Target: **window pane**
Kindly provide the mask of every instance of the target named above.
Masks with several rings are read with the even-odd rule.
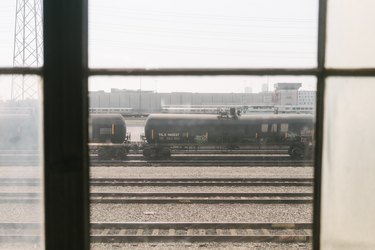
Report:
[[[317,29],[317,18],[318,0],[300,0],[249,0],[223,1],[207,0],[179,1],[177,5],[174,0],[140,1],[124,1],[112,0],[108,1],[90,0],[89,19],[89,39],[90,67],[125,67],[156,68],[219,68],[252,67],[258,68],[267,67],[316,67]]]
[[[43,40],[41,4],[42,0],[29,1],[9,0],[0,0],[0,66],[32,67],[43,66]]]
[[[373,152],[375,138],[374,133],[375,122],[374,109],[375,101],[373,97],[375,90],[375,78],[329,78],[326,87],[324,126],[322,196],[321,241],[322,249],[375,249],[374,233],[375,219],[374,213],[375,209],[374,193],[375,189],[375,156]]]
[[[43,234],[43,203],[42,176],[43,176],[41,159],[43,154],[42,147],[41,133],[42,129],[41,120],[42,115],[41,96],[39,95],[32,99],[18,100],[16,101],[10,100],[10,93],[11,88],[12,78],[22,78],[22,76],[0,76],[0,84],[3,94],[0,98],[0,237],[0,249],[43,249]],[[23,77],[29,81],[33,81],[40,89],[41,85],[41,79],[36,76],[32,76],[28,75]]]
[[[375,67],[375,32],[373,26],[375,22],[375,17],[373,11],[375,8],[375,2],[371,0],[364,0],[360,1],[352,0],[330,0],[328,3],[328,15],[326,61],[327,67],[346,68],[354,67],[357,68],[366,68]]]
[[[304,113],[291,108],[304,106],[298,104],[298,94],[315,92],[316,79],[312,77],[168,77],[89,77],[90,118],[89,122],[91,227],[92,249],[134,248],[130,241],[135,239],[138,248],[181,249],[190,246],[194,249],[236,249],[234,241],[219,242],[225,237],[254,236],[254,242],[239,243],[243,249],[267,249],[279,247],[285,234],[302,236],[282,245],[282,249],[311,248],[312,195],[315,103]],[[249,227],[249,223],[260,223],[275,227],[280,226],[279,230]],[[282,222],[303,223],[303,229],[286,229]],[[196,223],[206,222],[218,223],[208,228],[182,224],[183,222]],[[266,233],[270,232],[273,243],[257,242]],[[190,243],[193,236],[210,243]],[[173,227],[161,228],[160,222],[175,223]],[[162,243],[157,243],[155,237],[180,236],[172,239],[159,238]],[[114,233],[121,244],[108,241]],[[206,234],[218,237],[213,240],[201,239]],[[282,105],[281,97],[292,101],[289,105]],[[108,224],[99,226],[98,222],[121,223],[115,226]],[[239,229],[240,223],[248,223],[246,227]],[[231,221],[236,226],[227,226]],[[139,243],[142,239],[150,243]]]

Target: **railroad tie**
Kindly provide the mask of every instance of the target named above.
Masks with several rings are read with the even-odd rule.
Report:
[[[287,230],[284,230],[286,235],[293,235],[294,234],[294,230],[290,229],[285,229]]]
[[[110,231],[110,229],[105,229],[102,231],[102,235],[108,235]]]
[[[235,229],[230,229],[230,235],[233,236],[237,236],[237,230]]]
[[[169,229],[169,236],[175,236],[176,234],[176,230],[174,229]]]
[[[246,229],[247,234],[250,235],[254,235],[255,234],[253,229]]]
[[[155,236],[159,235],[159,229],[153,229],[152,231],[152,235]]]
[[[303,233],[308,236],[312,235],[312,230],[310,229],[303,229]]]
[[[193,236],[194,232],[195,231],[191,228],[190,227],[187,231],[187,236]]]
[[[266,229],[261,229],[262,234],[266,236],[267,236],[271,235],[269,231]]]
[[[121,229],[118,234],[122,236],[128,235],[127,234],[127,229]]]

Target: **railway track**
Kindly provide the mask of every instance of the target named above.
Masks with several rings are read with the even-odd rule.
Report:
[[[90,186],[105,186],[109,187],[128,186],[313,186],[313,178],[259,178],[255,177],[253,178],[90,178]],[[0,186],[40,186],[40,178],[28,178],[24,179],[20,178],[0,178]]]
[[[94,178],[90,180],[90,186],[313,186],[313,178],[146,178],[148,179],[140,178]]]
[[[101,160],[101,161],[93,159],[90,160],[90,165],[93,167],[104,167],[108,166],[129,167],[184,167],[216,167],[220,166],[241,167],[272,167],[291,166],[312,167],[314,163],[312,160],[293,160],[289,157],[276,158],[272,159],[263,157],[242,157],[242,159],[237,157],[215,158],[217,157],[204,159],[192,158],[188,157],[184,159],[180,159],[176,158],[171,159],[139,160],[126,160],[120,161],[116,160]]]
[[[264,193],[220,193],[200,193],[182,192],[184,193],[166,192],[158,193],[154,192],[148,193],[139,192],[137,193],[90,193],[90,203],[114,203],[121,204],[132,203],[163,204],[175,203],[190,204],[198,204],[196,203],[205,204],[221,204],[225,203],[230,204],[239,204],[237,203],[246,204],[305,204],[312,203],[313,193],[272,193],[268,192]]]
[[[222,222],[218,223],[206,223],[202,222],[192,223],[165,223],[161,222],[119,223],[96,223],[90,223],[90,236],[92,243],[112,243],[116,242],[120,243],[135,242],[179,242],[183,241],[188,242],[253,242],[302,243],[311,242],[312,238],[312,223],[226,223]],[[39,242],[42,240],[41,235],[41,225],[37,223],[0,223],[0,242]]]
[[[280,148],[276,149],[260,149],[256,148],[244,149],[236,149],[232,150],[224,149],[200,149],[196,150],[192,149],[188,150],[173,150],[172,153],[174,155],[211,155],[215,154],[215,155],[219,154],[226,155],[234,155],[232,154],[239,155],[288,155],[288,147],[281,149]],[[134,153],[133,152],[129,154],[129,156],[134,155],[141,155],[141,151]]]
[[[218,150],[186,151],[175,151],[170,159],[145,159],[142,154],[136,153],[131,153],[123,160],[99,160],[96,155],[90,155],[90,161],[92,166],[138,166],[152,166],[156,167],[169,166],[313,166],[313,160],[291,159],[286,150],[264,150],[242,150],[226,151]],[[38,151],[10,150],[4,151],[3,149],[0,153],[0,166],[40,166],[40,156]]]
[[[184,204],[238,204],[308,204],[313,202],[313,193],[307,192],[294,193],[278,192],[274,193],[268,192],[235,193],[231,192],[225,193],[220,193],[208,192],[210,193],[184,192],[180,193],[174,192],[111,192],[106,193],[100,192],[90,192],[90,203],[121,204],[125,204],[134,203],[138,204],[142,203],[147,204],[169,204],[173,203]],[[36,192],[15,192],[8,193],[2,192],[0,195],[0,203],[36,203],[41,202],[41,194]]]

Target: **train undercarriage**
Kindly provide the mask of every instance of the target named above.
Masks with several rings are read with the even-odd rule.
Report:
[[[124,144],[126,143],[121,144],[117,144],[97,143],[92,143],[94,144],[89,144],[90,151],[90,155],[97,155],[98,159],[101,160],[125,160],[131,148],[130,144]]]
[[[171,148],[166,146],[145,146],[143,149],[143,156],[145,156],[147,158],[169,158],[171,155]]]
[[[171,157],[172,150],[179,150],[184,151],[184,150],[188,151],[193,150],[197,151],[197,150],[201,149],[201,145],[193,145],[186,146],[182,145],[177,148],[174,146],[166,145],[160,146],[162,145],[145,145],[143,148],[143,156],[147,158],[167,158]],[[297,143],[290,145],[286,145],[280,146],[286,149],[291,158],[296,159],[302,159],[311,158],[313,153],[312,151],[313,149],[312,145],[306,145],[302,143]],[[223,150],[228,151],[242,150],[246,150],[246,147],[236,145],[232,145],[218,146],[213,146],[210,148]],[[265,146],[261,146],[251,149],[265,149],[270,148]]]

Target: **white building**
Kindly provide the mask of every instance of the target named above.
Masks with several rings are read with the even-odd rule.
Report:
[[[301,106],[315,106],[316,102],[316,91],[298,91],[298,105]]]

